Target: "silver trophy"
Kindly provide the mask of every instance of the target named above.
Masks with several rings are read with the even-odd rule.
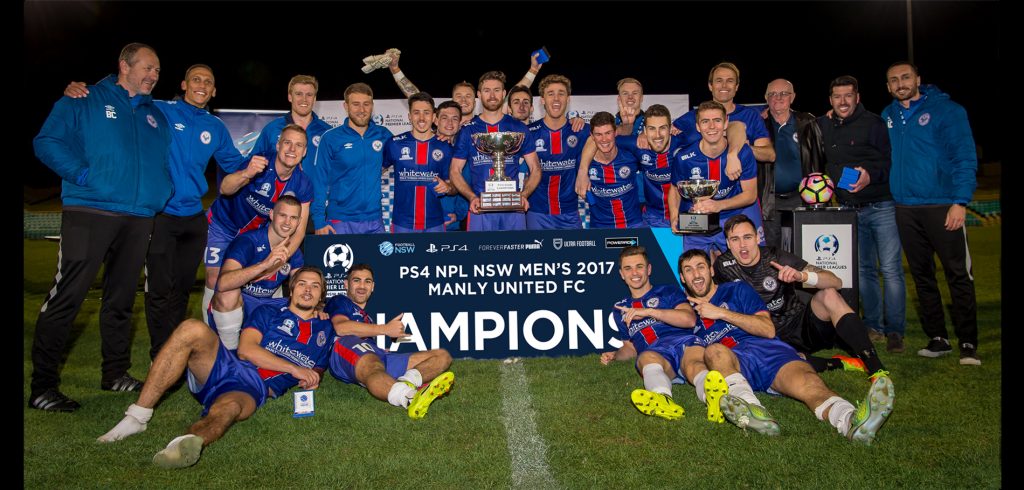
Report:
[[[709,234],[716,233],[720,230],[719,219],[719,213],[708,213],[680,212],[677,227],[680,233],[689,234]],[[694,179],[681,181],[676,184],[681,196],[695,203],[712,197],[717,191],[720,184],[720,180]]]
[[[493,164],[493,173],[485,183],[485,190],[480,195],[480,212],[496,212],[523,211],[525,207],[521,194],[517,189],[517,181],[505,176],[505,155],[518,153],[526,133],[516,132],[481,132],[472,135],[474,145],[478,152],[491,156]]]

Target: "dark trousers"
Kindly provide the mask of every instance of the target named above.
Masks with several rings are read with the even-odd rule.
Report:
[[[798,193],[794,191],[790,193],[775,195],[775,207],[772,213],[768,216],[764,216],[764,224],[763,222],[765,244],[789,251],[793,250],[792,239],[793,241],[792,230],[789,230],[789,235],[783,238],[781,226],[782,222],[781,211],[791,211],[803,205]],[[789,247],[787,248],[783,246],[784,238]]]
[[[127,373],[130,366],[131,316],[137,289],[139,276],[142,269],[153,224],[153,218],[126,216],[112,216],[83,211],[65,210],[62,214],[61,237],[55,281],[42,307],[37,320],[32,350],[32,396],[37,396],[47,389],[60,387],[59,369],[73,322],[101,265],[105,265],[100,322],[102,365],[102,381],[112,381]]]
[[[202,259],[207,239],[208,223],[203,212],[189,217],[180,217],[161,213],[156,215],[146,261],[146,283],[145,306],[147,324],[151,341],[150,357],[155,358],[164,343],[173,331],[186,317],[190,292],[196,280],[196,273]]]
[[[920,304],[919,314],[924,332],[929,338],[940,337],[948,339],[948,331],[945,325],[944,310],[937,282],[934,255],[937,254],[944,270],[952,302],[950,311],[955,332],[960,344],[969,343],[977,347],[977,310],[974,283],[967,240],[966,225],[955,231],[947,231],[944,226],[949,205],[932,206],[896,206],[896,219],[900,238],[915,285]]]

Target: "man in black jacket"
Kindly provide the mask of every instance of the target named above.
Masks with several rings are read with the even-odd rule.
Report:
[[[775,148],[776,157],[774,162],[758,162],[758,196],[761,203],[766,245],[791,250],[783,244],[780,211],[791,211],[802,204],[797,191],[801,179],[809,173],[822,171],[823,160],[820,131],[813,114],[791,110],[791,105],[796,96],[792,83],[783,79],[777,79],[768,84],[765,96],[768,106],[765,116],[765,124]],[[785,244],[791,244],[791,235],[785,237]]]
[[[904,352],[906,293],[901,258],[902,250],[898,235],[894,203],[889,186],[889,175],[891,164],[891,149],[886,126],[878,115],[865,110],[859,99],[858,82],[853,76],[841,76],[830,82],[831,115],[818,118],[825,150],[826,171],[837,184],[837,199],[841,205],[857,209],[858,222],[859,270],[859,292],[863,307],[863,319],[873,338],[880,339],[883,332],[887,341],[887,351],[897,353]],[[884,300],[879,278],[879,269],[884,279]],[[844,185],[843,172],[850,174],[849,182]]]

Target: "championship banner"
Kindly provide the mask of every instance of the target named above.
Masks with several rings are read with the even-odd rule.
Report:
[[[376,337],[377,345],[395,352],[412,352],[438,348],[447,349],[453,357],[487,359],[511,357],[583,355],[621,347],[612,313],[614,303],[629,295],[618,271],[617,257],[624,246],[644,245],[653,265],[652,282],[656,284],[679,283],[674,270],[682,241],[667,230],[642,229],[625,230],[549,230],[545,231],[306,236],[302,246],[307,265],[323,267],[329,296],[345,293],[343,281],[353,264],[368,263],[374,271],[375,290],[366,308],[380,325],[402,313],[409,337],[398,344],[383,336]]]

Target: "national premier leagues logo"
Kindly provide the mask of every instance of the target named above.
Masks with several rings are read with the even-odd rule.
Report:
[[[814,248],[816,252],[828,253],[834,256],[838,253],[840,244],[837,237],[832,234],[822,234],[814,241]]]

